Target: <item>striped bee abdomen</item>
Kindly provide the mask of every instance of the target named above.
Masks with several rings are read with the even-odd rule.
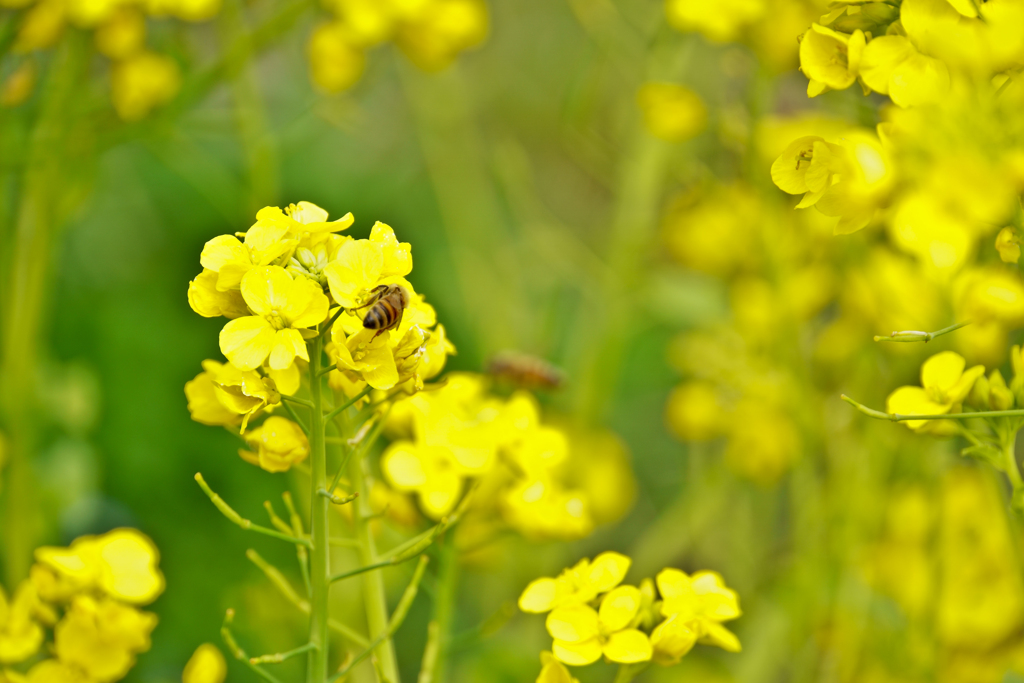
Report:
[[[385,329],[393,325],[398,316],[399,312],[395,306],[385,299],[381,299],[367,313],[363,321],[364,328],[376,330]]]

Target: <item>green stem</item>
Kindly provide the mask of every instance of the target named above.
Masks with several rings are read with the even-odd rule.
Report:
[[[448,680],[447,675],[448,663],[451,647],[454,614],[459,578],[458,552],[450,538],[439,546],[440,558],[433,618],[430,626],[433,643],[431,660],[432,670],[422,670],[419,683],[426,683],[430,681],[441,682]]]
[[[373,387],[368,385],[366,388],[357,395],[345,403],[330,411],[324,418],[324,422],[330,422],[335,417],[339,415],[373,391]]]
[[[895,422],[915,420],[937,420],[941,419],[958,420],[1003,417],[1024,417],[1024,409],[993,411],[983,411],[928,415],[887,413],[870,408],[845,395],[841,395],[841,399],[852,405],[859,411],[875,419],[885,420]]]
[[[252,531],[300,545],[310,547],[310,540],[293,536],[270,528],[255,524],[248,519],[244,518],[232,508],[216,493],[210,487],[199,472],[194,477],[201,488],[215,506],[227,519],[245,530]]]
[[[1024,483],[1015,454],[1016,432],[1011,432],[1003,440],[1002,446],[1004,457],[1006,472],[1012,485],[1014,493],[1024,489]]]
[[[311,511],[310,516],[312,548],[310,567],[311,589],[311,605],[309,642],[317,648],[309,652],[307,683],[322,683],[327,680],[328,654],[328,610],[329,598],[330,554],[328,525],[329,501],[315,492],[327,486],[327,473],[322,381],[319,375],[322,360],[323,340],[320,335],[309,341],[309,389],[311,401],[309,438],[311,455],[310,498]]]
[[[649,666],[649,661],[636,664],[621,664],[613,683],[629,683]]]
[[[960,329],[970,324],[970,321],[965,321],[950,326],[934,332],[912,331],[893,331],[890,336],[882,336],[876,335],[873,339],[877,342],[900,342],[904,343],[915,342],[922,342],[926,343],[938,337]]]
[[[389,620],[383,576],[380,572],[368,572],[364,574],[363,585],[364,601],[370,638],[377,642],[375,649],[383,676],[391,683],[400,683],[399,674],[393,642],[387,634]],[[354,490],[364,493],[354,503],[355,509],[353,518],[358,546],[358,553],[363,566],[377,565],[380,561],[370,527],[370,520],[373,516],[367,484],[365,451],[357,458],[352,458],[349,466],[350,480]]]

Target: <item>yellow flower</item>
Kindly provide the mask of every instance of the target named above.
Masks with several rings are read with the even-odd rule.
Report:
[[[121,7],[96,29],[95,40],[98,51],[112,59],[124,59],[144,49],[146,30],[145,16],[138,10],[130,7]]]
[[[35,551],[36,560],[70,583],[82,590],[95,589],[119,600],[134,604],[149,604],[164,591],[165,580],[158,567],[159,551],[148,537],[135,529],[120,528],[99,536],[85,536],[77,538],[68,548],[42,547]]]
[[[395,41],[398,46],[414,65],[426,71],[438,71],[448,66],[461,52],[479,46],[487,37],[489,26],[487,7],[483,0],[434,0],[428,4],[424,3],[421,11],[399,23]]]
[[[702,131],[707,125],[707,109],[698,95],[686,87],[670,83],[646,83],[638,90],[637,98],[646,128],[653,136],[672,142],[684,141],[693,137]]]
[[[805,194],[797,208],[804,208],[815,204],[832,185],[833,176],[842,169],[845,151],[841,146],[827,142],[818,136],[805,136],[793,141],[771,166],[771,175],[774,183],[785,192],[792,194]]]
[[[154,108],[165,104],[174,98],[180,87],[180,73],[177,63],[171,58],[146,51],[142,51],[116,63],[112,69],[111,82],[111,95],[114,107],[120,118],[126,121],[136,121],[146,117]]]
[[[290,235],[289,225],[284,220],[273,220],[274,215],[259,219],[245,234],[243,243],[234,235],[223,235],[213,238],[204,245],[200,258],[204,271],[195,281],[207,291],[213,278],[208,272],[216,273],[215,287],[217,291],[226,292],[239,289],[244,275],[254,267],[276,265],[297,245],[297,239]],[[194,306],[199,314],[205,314]]]
[[[1004,227],[998,234],[995,242],[995,246],[999,254],[1002,261],[1006,263],[1018,263],[1021,255],[1021,239],[1019,234],[1014,227]]]
[[[541,653],[541,659],[542,667],[536,683],[580,683],[577,679],[573,677],[565,666],[549,652],[546,651]]]
[[[134,664],[136,654],[148,650],[150,646],[150,634],[157,622],[156,615],[138,610],[110,599],[98,600],[86,595],[80,595],[73,600],[67,612],[54,629],[55,653],[62,663],[78,667],[97,683],[105,683],[118,680],[123,677]]]
[[[14,53],[24,53],[47,48],[55,44],[60,37],[65,25],[66,5],[63,0],[42,0],[26,11],[18,29],[18,34],[12,49]]]
[[[630,558],[615,552],[604,552],[594,558],[593,562],[585,558],[581,560],[574,566],[566,569],[556,578],[545,577],[535,580],[528,585],[520,597],[518,603],[521,610],[530,613],[543,613],[564,605],[587,603],[602,593],[608,592],[620,584],[624,578],[631,564]]]
[[[366,58],[364,51],[358,46],[353,44],[350,37],[351,33],[345,24],[336,21],[321,24],[314,29],[307,47],[307,54],[312,80],[320,88],[329,93],[337,93],[349,89],[357,83],[365,70]]]
[[[223,316],[232,319],[242,317],[250,314],[241,293],[238,289],[224,290],[218,289],[219,274],[216,270],[204,269],[202,273],[189,283],[188,298],[190,306],[195,312],[204,317],[219,317]]]
[[[713,439],[720,435],[725,424],[723,407],[719,398],[719,393],[714,384],[703,380],[693,380],[685,383],[675,388],[670,395],[666,407],[666,422],[673,433],[682,441],[705,441]]]
[[[299,425],[283,417],[273,416],[268,418],[261,425],[254,429],[245,437],[248,444],[257,450],[256,454],[243,450],[239,451],[242,458],[269,472],[283,472],[289,470],[291,466],[305,460],[309,453],[309,445],[307,437]]]
[[[339,318],[332,330],[333,347],[331,356],[340,370],[343,368],[357,375],[360,379],[376,389],[385,390],[393,388],[400,380],[396,361],[389,334],[377,335],[375,330],[362,328],[350,336],[346,337]]]
[[[433,519],[439,519],[452,510],[457,503],[465,473],[453,458],[450,450],[442,446],[429,446],[400,441],[390,445],[382,457],[381,467],[386,477],[397,490],[415,492],[425,513]]]
[[[21,679],[15,679],[9,682],[11,683],[94,683],[86,673],[76,666],[70,665],[55,659],[48,659],[35,664],[29,671],[27,678]]]
[[[744,397],[738,402],[734,411],[729,417],[728,428],[728,441],[725,453],[726,463],[733,472],[765,486],[774,485],[800,456],[800,435],[791,418],[782,410],[754,397]]]
[[[182,683],[223,683],[226,677],[227,669],[225,658],[217,647],[207,642],[198,647],[186,665],[182,675]]]
[[[978,365],[965,371],[966,362],[963,357],[953,351],[945,351],[931,357],[922,365],[921,372],[922,387],[905,386],[897,389],[887,399],[887,411],[891,414],[922,414],[929,415],[959,412],[961,403],[970,392],[975,380],[984,374],[984,366]],[[935,427],[929,426],[940,421],[910,420],[903,423],[915,431],[933,431]]]
[[[874,91],[889,95],[898,106],[907,107],[937,102],[949,91],[950,77],[947,66],[941,61],[918,52],[908,38],[897,35],[890,35],[876,38],[870,41],[864,49],[860,73],[865,84]]]
[[[650,660],[654,651],[647,635],[635,627],[638,622],[642,600],[641,591],[637,588],[629,585],[616,587],[604,596],[597,611],[588,605],[577,603],[563,605],[552,609],[546,620],[547,630],[554,640],[552,650],[554,656],[565,664],[579,666],[591,664],[604,655],[609,661],[626,664],[637,663]]]
[[[35,605],[38,600],[34,587],[28,580],[20,584],[10,602],[0,586],[0,664],[8,664],[21,662],[35,654],[43,643],[44,635],[43,629],[34,618]]]
[[[666,11],[669,22],[677,29],[685,32],[698,31],[713,42],[727,42],[735,40],[742,28],[759,20],[766,9],[764,0],[720,0],[714,3],[703,0],[666,0]]]
[[[682,624],[696,634],[698,642],[719,647],[731,652],[737,652],[741,650],[738,638],[720,623],[737,618],[741,615],[737,593],[726,587],[720,574],[709,571],[701,571],[689,576],[678,569],[664,569],[656,577],[657,588],[663,599],[661,613],[667,618],[651,635],[656,648],[660,643],[662,656],[671,659],[676,659],[676,651],[671,649],[682,644],[688,638],[681,628]]]
[[[513,485],[503,496],[503,510],[506,522],[528,538],[571,540],[584,537],[593,531],[594,520],[587,500],[582,492],[575,490],[566,490],[549,475],[530,479],[524,479]]]
[[[327,317],[329,301],[317,284],[305,278],[294,279],[284,268],[277,266],[263,266],[250,269],[242,279],[241,290],[246,303],[255,315],[239,318],[228,322],[220,334],[220,349],[238,369],[251,370],[261,365],[269,358],[269,367],[275,370],[286,370],[297,357],[309,360],[302,330],[316,326]]]
[[[801,39],[799,52],[801,69],[809,79],[808,96],[814,97],[830,89],[842,90],[853,84],[857,77],[866,43],[865,33],[858,29],[851,34],[840,33],[814,22]]]
[[[410,244],[398,242],[392,228],[378,221],[372,228],[369,239],[352,240],[341,245],[335,260],[328,264],[325,270],[333,300],[346,309],[353,309],[363,304],[369,292],[379,285],[395,283],[412,271],[412,262]]]

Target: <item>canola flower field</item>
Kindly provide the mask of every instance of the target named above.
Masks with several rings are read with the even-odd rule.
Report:
[[[627,683],[1021,683],[1024,679],[1024,329],[1024,0],[0,0],[0,683],[448,682]]]

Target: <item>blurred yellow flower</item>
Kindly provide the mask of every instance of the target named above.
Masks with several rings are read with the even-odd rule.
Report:
[[[318,25],[309,39],[307,52],[312,80],[320,88],[329,93],[337,93],[349,89],[357,83],[365,70],[366,58],[364,51],[350,41],[350,32],[343,23],[335,21]]]
[[[679,142],[692,138],[703,130],[707,124],[707,110],[701,98],[691,90],[681,85],[670,83],[646,83],[638,90],[637,99],[646,129],[654,136],[671,142]]]
[[[552,651],[555,657],[566,664],[577,666],[590,664],[598,660],[602,654],[610,661],[625,664],[636,663],[650,660],[653,652],[650,640],[646,634],[636,628],[634,623],[639,615],[641,604],[641,594],[638,588],[629,585],[615,587],[603,597],[598,611],[586,604],[575,603],[567,604],[554,608],[546,618],[546,627],[553,640]]]
[[[725,452],[725,460],[730,469],[737,474],[765,486],[774,485],[800,456],[800,437],[797,427],[785,412],[761,399],[753,397],[743,397],[729,415],[727,431],[728,439]]]
[[[54,649],[57,656],[64,664],[78,667],[97,683],[105,683],[121,679],[134,664],[136,654],[148,650],[150,646],[150,634],[157,622],[157,616],[109,599],[98,600],[90,596],[80,595],[73,600],[64,616],[54,629]]]
[[[33,586],[28,580],[20,584],[10,601],[0,586],[0,664],[9,664],[21,662],[29,658],[39,650],[44,640],[44,631],[34,617],[35,604],[38,599]]]
[[[298,358],[309,361],[303,332],[327,319],[329,303],[321,288],[315,283],[305,278],[294,278],[281,266],[261,266],[249,270],[241,280],[241,292],[253,315],[232,320],[226,324],[220,335],[221,352],[239,369],[252,370],[269,359],[269,366],[275,370],[286,370]]]
[[[1018,263],[1021,255],[1021,237],[1014,227],[1003,227],[998,234],[995,242],[995,246],[999,254],[1002,261],[1006,263]]]
[[[153,109],[169,102],[175,97],[180,87],[180,72],[177,64],[172,58],[142,50],[114,64],[111,75],[111,95],[115,111],[124,121],[136,121],[146,117]]]
[[[81,590],[96,589],[120,601],[142,605],[153,601],[163,592],[165,585],[164,578],[158,567],[159,553],[155,545],[145,534],[130,528],[120,528],[99,536],[81,536],[67,548],[42,547],[35,550],[36,560]]]
[[[710,40],[716,42],[727,42],[736,40],[744,27],[758,21],[767,8],[764,0],[720,0],[716,2],[708,2],[704,0],[666,0],[666,12],[669,23],[679,30],[685,32],[698,31]]]
[[[283,417],[271,416],[245,436],[248,445],[256,450],[256,454],[240,449],[241,458],[269,472],[283,472],[289,470],[291,466],[305,460],[309,454],[309,441],[299,425]]]
[[[572,567],[566,569],[556,578],[539,578],[530,583],[521,595],[518,603],[521,610],[530,613],[543,613],[564,605],[587,603],[602,593],[610,591],[622,582],[631,564],[630,558],[615,552],[608,551],[600,554],[591,561],[585,558]]]
[[[486,40],[489,28],[489,18],[486,4],[481,0],[434,0],[422,4],[423,9],[399,24],[395,40],[398,46],[414,65],[426,71],[437,71],[446,67],[462,52],[479,46]]]
[[[83,670],[76,666],[68,664],[56,659],[48,659],[35,664],[29,671],[27,678],[21,679],[15,678],[9,683],[57,683],[93,683],[93,681]]]
[[[937,102],[949,91],[950,77],[947,66],[941,61],[918,52],[908,38],[898,35],[878,37],[870,41],[864,49],[860,73],[865,84],[874,91],[889,95],[894,103],[902,107],[915,106]]]
[[[12,71],[6,77],[0,85],[0,107],[15,107],[26,101],[32,94],[37,78],[37,69],[34,61],[30,59],[25,59]]]
[[[98,27],[95,33],[95,40],[98,51],[112,59],[125,59],[143,50],[146,36],[146,25],[144,15],[136,8],[124,6],[116,11],[103,23]]]
[[[555,657],[550,652],[544,651],[540,655],[542,666],[541,671],[535,683],[579,683],[577,679],[572,676],[567,668]]]
[[[903,386],[891,393],[887,400],[887,412],[891,414],[910,414],[933,415],[959,411],[960,405],[970,392],[975,381],[984,374],[984,367],[980,365],[965,370],[966,362],[963,357],[953,351],[945,351],[931,357],[922,365],[921,372],[922,387]],[[920,420],[909,420],[902,423],[914,431],[934,430],[936,421]]]
[[[738,638],[720,623],[737,618],[741,615],[737,593],[726,587],[721,575],[711,571],[701,571],[690,576],[680,570],[668,568],[661,571],[656,578],[658,590],[663,600],[661,612],[668,619],[653,632],[652,639],[656,648],[662,643],[677,647],[686,638],[678,631],[684,623],[688,629],[696,634],[699,642],[720,647],[731,652],[739,652],[741,648]],[[676,659],[677,655],[669,646],[661,651],[669,659]]]
[[[671,392],[666,407],[666,421],[671,431],[683,441],[707,441],[720,436],[726,423],[725,413],[715,384],[705,380],[692,380],[679,385]]]
[[[205,642],[197,648],[185,666],[182,676],[182,683],[223,683],[227,674],[227,666],[224,656],[216,646]]]

